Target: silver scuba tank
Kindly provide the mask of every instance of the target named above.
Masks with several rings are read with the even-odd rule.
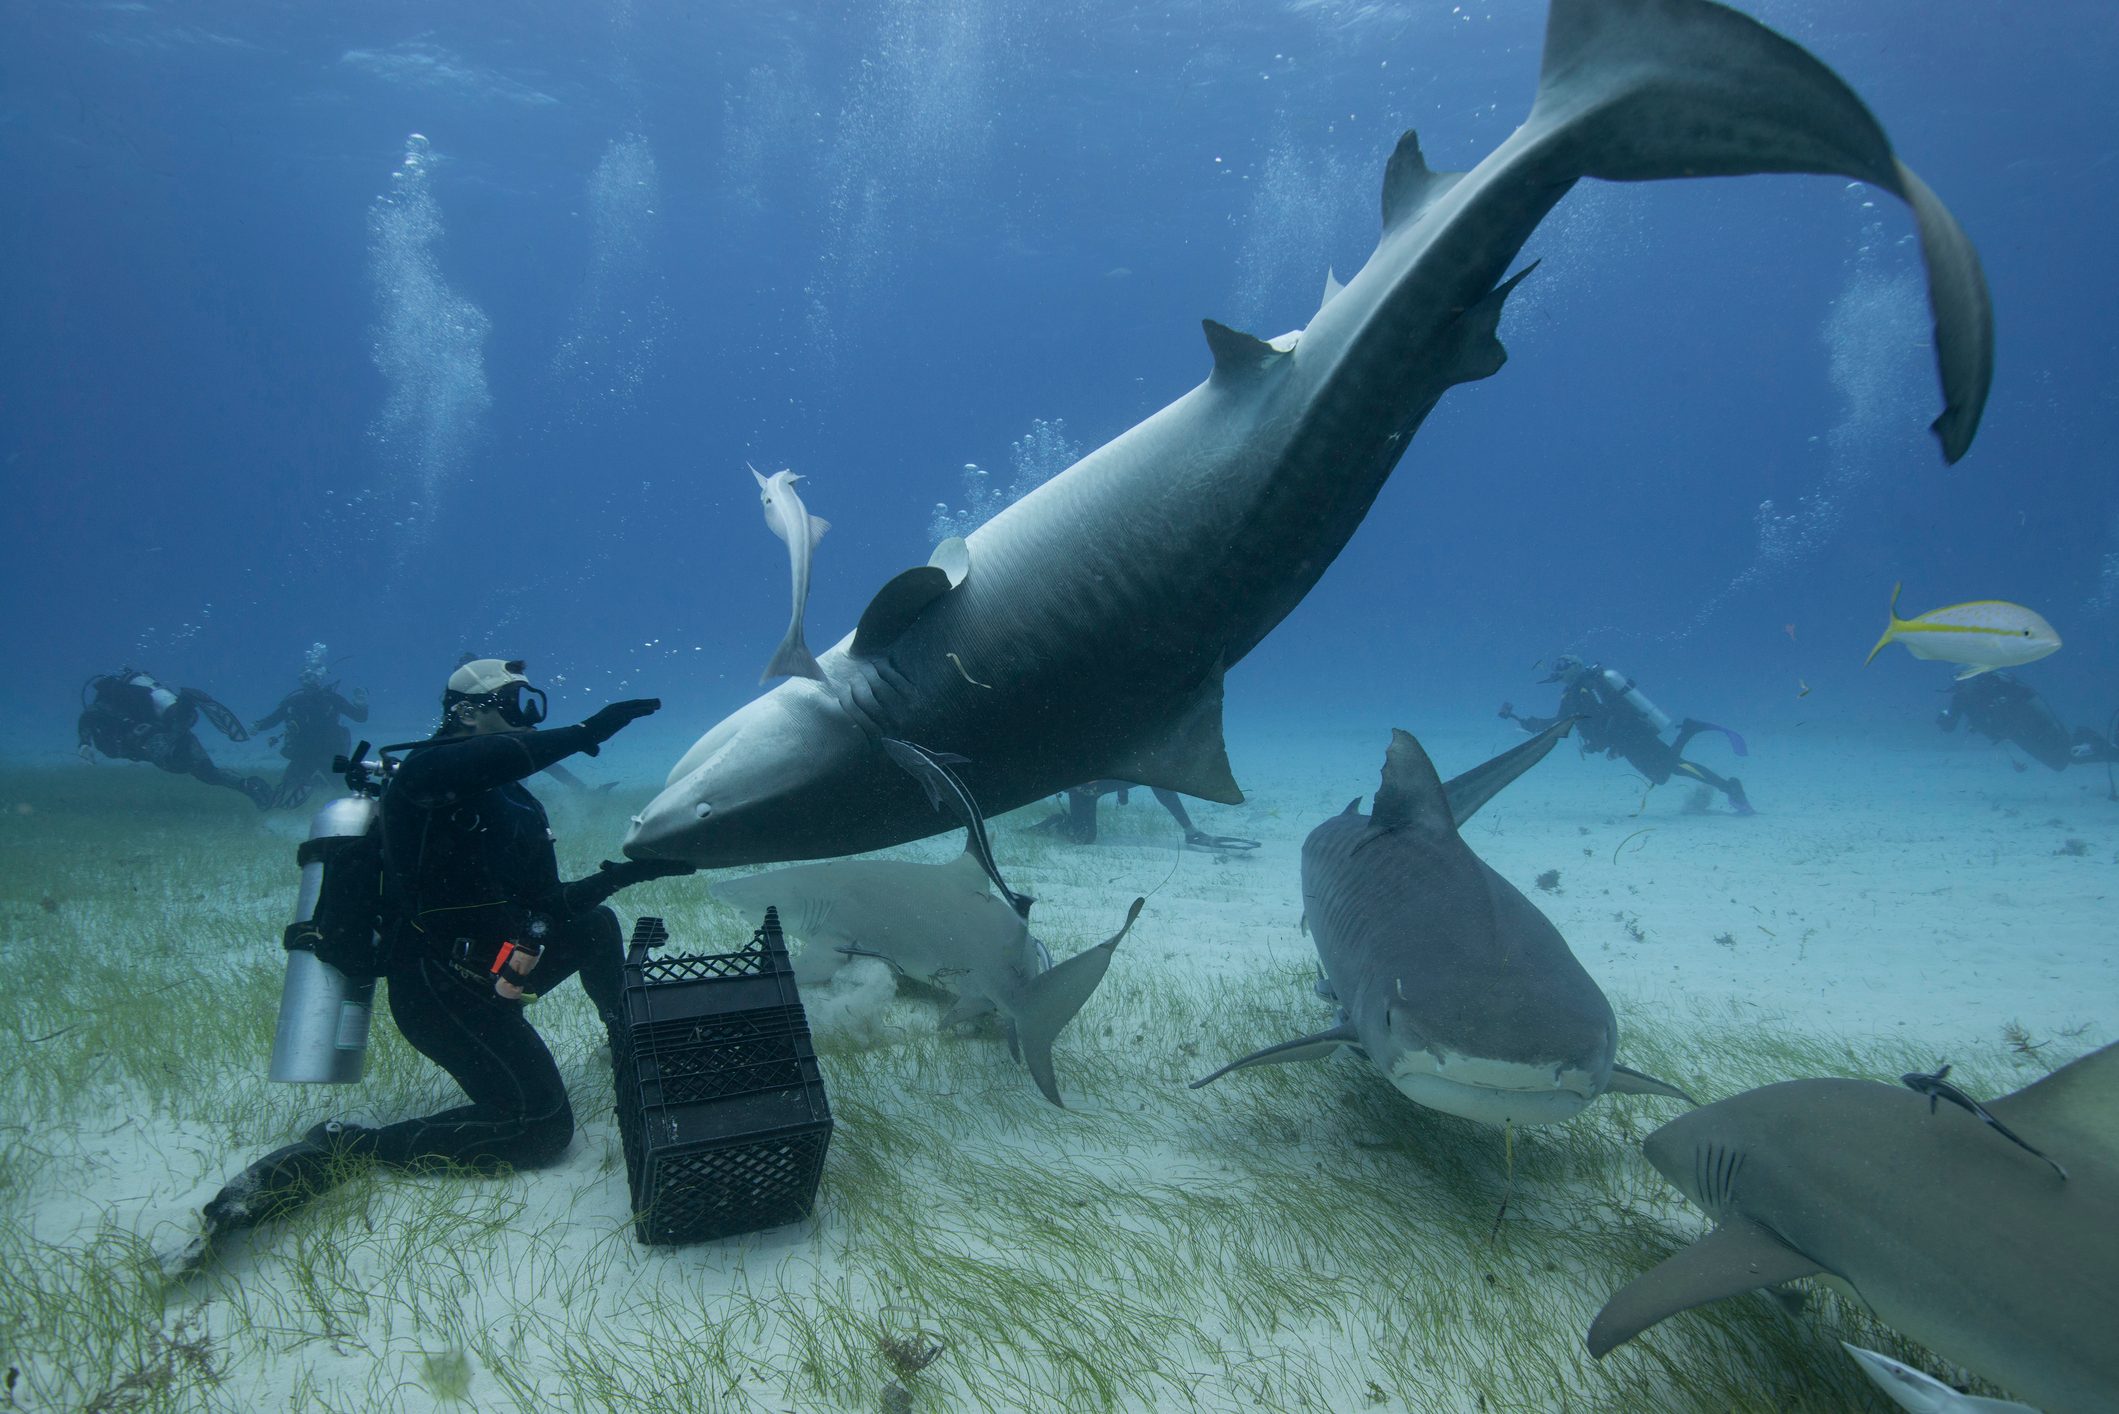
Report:
[[[1673,725],[1672,720],[1640,692],[1633,682],[1616,671],[1608,668],[1601,671],[1607,686],[1651,723],[1659,735],[1669,731]]]
[[[374,981],[354,982],[305,948],[290,948],[269,1071],[271,1082],[349,1084],[362,1079],[372,1013]],[[378,801],[357,795],[327,802],[312,818],[310,839],[365,835],[380,813]],[[323,860],[312,860],[302,865],[299,897],[293,921],[298,924],[312,920],[318,904],[325,866]]]

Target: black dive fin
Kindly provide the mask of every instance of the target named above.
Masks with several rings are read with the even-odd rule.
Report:
[[[1443,788],[1451,814],[1459,828],[1499,792],[1547,755],[1555,744],[1570,733],[1577,718],[1568,716],[1519,745],[1449,781]]]
[[[1678,1099],[1696,1107],[1700,1104],[1695,1098],[1677,1087],[1654,1077],[1622,1065],[1614,1065],[1612,1077],[1605,1093],[1619,1094],[1652,1095]]]
[[[1783,1243],[1763,1227],[1741,1219],[1723,1224],[1617,1292],[1598,1314],[1587,1333],[1588,1350],[1597,1358],[1669,1316],[1726,1297],[1820,1273],[1820,1265]]]
[[[1326,1058],[1343,1046],[1359,1046],[1359,1039],[1351,1023],[1343,1023],[1329,1030],[1268,1047],[1232,1062],[1199,1080],[1189,1083],[1189,1088],[1198,1089],[1235,1070],[1259,1064],[1306,1061]]]

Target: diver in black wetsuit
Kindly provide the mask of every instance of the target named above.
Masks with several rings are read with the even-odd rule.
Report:
[[[115,673],[93,677],[83,687],[84,707],[76,725],[80,756],[89,761],[98,752],[107,757],[148,763],[170,773],[186,774],[206,784],[238,791],[261,810],[270,807],[272,791],[260,777],[238,775],[216,765],[193,732],[201,714],[232,742],[245,742],[249,736],[233,712],[203,692],[192,688],[170,689],[147,673],[126,666]]]
[[[276,808],[291,808],[304,802],[319,781],[328,778],[333,758],[345,755],[351,747],[351,734],[341,719],[366,723],[369,709],[365,691],[356,688],[350,700],[340,695],[335,684],[324,684],[320,647],[302,672],[298,688],[286,696],[272,713],[251,724],[249,731],[254,735],[284,724],[279,753],[288,763],[272,799]]]
[[[1066,791],[1067,808],[1032,826],[1035,830],[1055,834],[1073,843],[1088,844],[1096,841],[1098,805],[1102,796],[1115,793],[1121,806],[1128,802],[1130,791],[1137,788],[1133,783],[1115,780],[1094,780]],[[1181,827],[1187,847],[1218,852],[1246,851],[1260,847],[1258,841],[1229,836],[1211,836],[1198,829],[1178,793],[1159,787],[1152,787],[1154,797]]]
[[[1739,756],[1746,753],[1740,738],[1723,728],[1690,719],[1678,724],[1675,740],[1665,743],[1661,733],[1672,725],[1667,717],[1641,694],[1630,679],[1600,665],[1586,665],[1575,655],[1564,654],[1554,660],[1553,671],[1540,682],[1564,684],[1562,697],[1552,717],[1517,716],[1511,703],[1502,703],[1499,714],[1534,735],[1566,717],[1575,717],[1582,752],[1602,751],[1608,759],[1624,758],[1656,786],[1678,775],[1724,792],[1737,815],[1755,814],[1738,778],[1725,778],[1682,757],[1683,749],[1702,731],[1722,731]]]
[[[2071,732],[2035,690],[2010,673],[1998,670],[1953,682],[1949,702],[1937,716],[1937,727],[1949,733],[1961,722],[1997,743],[2011,743],[2053,771],[2060,771],[2072,764],[2119,761],[2119,748],[2089,727]]]
[[[558,1069],[523,1009],[523,986],[531,980],[545,992],[576,973],[615,1039],[622,999],[622,942],[618,919],[602,902],[628,884],[694,870],[671,861],[607,862],[588,879],[561,882],[545,811],[520,781],[576,751],[592,755],[625,725],[658,709],[659,699],[630,700],[606,706],[578,725],[540,732],[545,694],[530,686],[520,663],[488,659],[462,665],[447,681],[442,729],[407,755],[382,794],[383,974],[392,1018],[408,1042],[455,1077],[470,1103],[433,1115],[373,1128],[332,1120],[254,1164],[206,1204],[206,1242],[289,1210],[332,1181],[348,1161],[366,1158],[397,1167],[447,1161],[487,1173],[547,1166],[569,1146],[574,1118]]]

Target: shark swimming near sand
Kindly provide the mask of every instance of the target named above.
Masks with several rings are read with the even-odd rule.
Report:
[[[1431,171],[1413,134],[1402,137],[1384,172],[1381,240],[1303,329],[1266,340],[1207,321],[1212,373],[1203,383],[880,589],[852,632],[819,658],[820,680],[784,682],[713,727],[679,760],[625,839],[628,854],[720,866],[862,852],[937,833],[938,819],[880,750],[886,737],[969,758],[964,778],[988,807],[1004,812],[1088,779],[1121,779],[1226,804],[1242,800],[1222,739],[1224,676],[1303,599],[1352,536],[1425,418],[1451,387],[1498,373],[1507,357],[1496,333],[1517,253],[1558,201],[1585,176],[1617,181],[1790,172],[1837,173],[1898,195],[1912,208],[1925,258],[1944,406],[1933,428],[1952,463],[1970,447],[1992,378],[1992,311],[1976,252],[1949,212],[1897,158],[1877,121],[1839,77],[1794,43],[1710,0],[1552,0],[1538,92],[1527,121],[1469,173]]]
[[[1193,1083],[1195,1089],[1250,1065],[1326,1058],[1347,1047],[1366,1057],[1403,1095],[1428,1108],[1495,1125],[1562,1122],[1606,1092],[1650,1093],[1688,1100],[1676,1087],[1616,1064],[1617,1023],[1608,1001],[1543,914],[1463,843],[1457,831],[1488,798],[1543,757],[1573,725],[1569,718],[1445,786],[1414,736],[1395,730],[1371,815],[1359,814],[1359,801],[1309,834],[1301,855],[1305,919],[1325,974],[1318,990],[1340,1002],[1342,1019],[1330,1029],[1254,1052]]]
[[[2092,1053],[2013,1093],[1970,1110],[1923,1091],[1850,1078],[1797,1080],[1754,1089],[1693,1111],[1648,1135],[1642,1149],[1655,1168],[1716,1223],[1711,1232],[1614,1294],[1587,1332],[1589,1350],[1599,1357],[1671,1315],[1728,1296],[1812,1276],[1839,1286],[1898,1331],[2052,1414],[2110,1410],[2119,1387],[2119,1342],[2113,1339],[2114,1312],[2119,1312],[2119,1044]]]

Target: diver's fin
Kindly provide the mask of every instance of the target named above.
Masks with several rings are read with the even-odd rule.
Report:
[[[1443,787],[1451,816],[1459,828],[1500,791],[1548,754],[1554,745],[1570,733],[1577,718],[1566,717],[1519,745],[1453,778]]]
[[[2113,1043],[2082,1057],[2017,1091],[1988,1103],[1986,1109],[2013,1128],[2031,1137],[2042,1147],[2061,1154],[2073,1162],[2078,1157],[2100,1159],[2108,1165],[2119,1165],[2119,1043]]]
[[[1359,1046],[1359,1039],[1351,1023],[1343,1023],[1328,1030],[1265,1048],[1230,1063],[1200,1079],[1189,1083],[1189,1088],[1198,1089],[1235,1070],[1261,1064],[1299,1062],[1326,1058],[1343,1046]]]
[[[1430,758],[1411,733],[1395,727],[1371,813],[1371,830],[1384,831],[1413,827],[1432,832],[1454,832],[1456,825],[1446,793]]]
[[[1267,341],[1209,319],[1203,321],[1203,328],[1215,363],[1209,382],[1227,386],[1239,386],[1254,380],[1284,362],[1290,355]]]
[[[883,652],[908,628],[931,603],[954,587],[947,570],[929,564],[904,571],[887,582],[871,601],[861,616],[849,652],[853,657],[871,657]]]
[[[1722,1298],[1816,1274],[1823,1270],[1817,1263],[1780,1241],[1762,1226],[1740,1219],[1725,1222],[1615,1293],[1595,1318],[1586,1336],[1589,1353],[1598,1358],[1666,1317]]]
[[[1887,613],[1887,628],[1865,658],[1863,666],[1867,666],[1881,650],[1891,642],[1906,624],[1896,616],[1895,607],[1902,591],[1902,582],[1895,583]]]
[[[1053,1072],[1052,1047],[1059,1033],[1074,1017],[1107,973],[1113,953],[1140,915],[1146,899],[1135,898],[1119,931],[1106,941],[1058,963],[1029,983],[1013,1016],[1020,1041],[1023,1058],[1042,1094],[1054,1105],[1064,1107]]]
[[[1228,761],[1222,723],[1224,672],[1218,664],[1162,735],[1128,749],[1099,774],[1104,778],[1173,791],[1179,794],[1230,805],[1245,801]]]
[[[1662,1096],[1681,1100],[1696,1107],[1700,1104],[1696,1099],[1676,1086],[1644,1073],[1622,1065],[1614,1065],[1612,1078],[1606,1089],[1606,1093]]]
[[[1386,234],[1418,217],[1420,213],[1455,186],[1464,174],[1460,172],[1434,172],[1427,166],[1420,148],[1417,133],[1410,130],[1401,135],[1387,163],[1382,195],[1382,228]]]

